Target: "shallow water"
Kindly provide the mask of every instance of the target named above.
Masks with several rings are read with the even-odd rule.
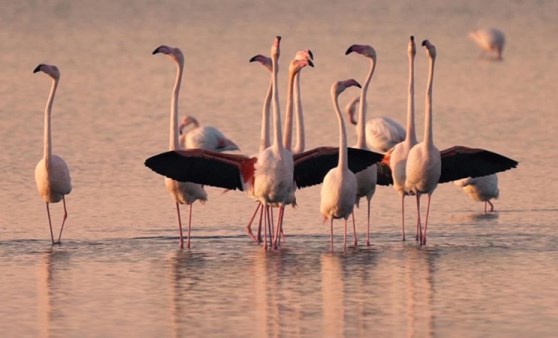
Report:
[[[227,2],[133,1],[82,3],[64,1],[7,3],[0,14],[0,34],[3,44],[0,92],[0,166],[5,181],[0,199],[0,331],[6,336],[257,336],[554,336],[558,314],[556,204],[549,192],[557,190],[557,174],[547,169],[556,166],[557,150],[549,141],[556,126],[555,63],[558,6],[555,1],[427,2],[353,1],[349,7],[343,2],[266,3],[254,0]],[[342,252],[342,222],[335,223],[335,251],[328,252],[329,228],[323,225],[319,212],[319,186],[297,192],[298,208],[286,212],[285,227],[288,242],[281,252],[265,252],[244,234],[243,228],[255,205],[239,192],[208,188],[209,202],[194,205],[192,250],[177,250],[176,211],[160,177],[143,166],[144,159],[167,148],[169,99],[175,69],[168,59],[150,52],[160,44],[178,45],[187,57],[179,112],[196,116],[200,122],[217,126],[248,154],[257,152],[260,108],[268,81],[267,73],[247,60],[257,53],[267,54],[274,35],[283,35],[280,85],[285,88],[286,64],[297,49],[310,48],[314,52],[316,68],[303,70],[303,94],[308,148],[337,144],[337,124],[329,99],[331,82],[352,77],[362,82],[369,63],[355,55],[343,56],[347,47],[356,42],[375,46],[379,64],[368,95],[368,116],[388,115],[401,122],[405,119],[407,70],[406,45],[409,34],[432,40],[438,51],[434,88],[434,136],[440,150],[457,144],[486,148],[519,160],[519,168],[499,175],[500,195],[494,214],[484,215],[481,206],[451,184],[440,185],[433,196],[428,245],[419,249],[412,239],[414,200],[406,200],[409,242],[401,243],[399,235],[399,199],[392,188],[379,187],[373,200],[373,246],[362,247],[366,207],[357,210],[360,247]],[[42,154],[43,110],[51,81],[43,74],[32,74],[34,67],[40,62],[58,64],[62,74],[52,116],[54,152],[64,157],[70,166],[74,188],[67,199],[69,216],[62,246],[50,246],[46,214],[33,180],[34,167]],[[465,38],[468,31],[480,26],[497,26],[506,32],[508,39],[501,64],[479,59],[477,47]],[[424,87],[428,62],[421,47],[416,58],[416,110],[418,137],[422,140]],[[60,223],[62,205],[51,206],[55,225]],[[358,93],[355,89],[342,95],[341,106]],[[355,132],[349,127],[349,144],[355,141]]]

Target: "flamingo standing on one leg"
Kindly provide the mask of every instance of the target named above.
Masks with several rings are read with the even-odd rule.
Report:
[[[484,176],[474,178],[470,177],[455,181],[454,180],[454,184],[460,187],[462,187],[464,192],[469,195],[470,198],[476,201],[484,202],[484,213],[487,214],[487,204],[491,205],[490,206],[490,212],[494,212],[494,206],[490,200],[493,199],[497,199],[499,196],[498,182],[498,178],[496,174]]]
[[[180,211],[180,204],[184,204],[189,205],[189,217],[187,243],[187,248],[190,248],[191,229],[192,207],[193,203],[198,199],[203,204],[207,199],[207,194],[201,185],[189,182],[181,182],[173,180],[169,178],[165,178],[165,186],[175,201],[179,228],[180,243],[179,241],[180,248],[184,248],[184,243]],[[178,129],[178,100],[183,72],[184,64],[184,57],[182,51],[178,48],[174,48],[163,45],[154,50],[152,54],[156,54],[161,53],[169,56],[177,65],[177,72],[174,86],[171,98],[170,125],[169,138],[169,150],[178,150],[182,148],[179,142]]]
[[[43,157],[37,164],[35,170],[35,180],[39,194],[46,204],[47,214],[48,218],[52,244],[61,243],[61,238],[65,222],[68,215],[65,200],[65,196],[71,192],[72,188],[69,168],[65,161],[59,156],[52,153],[51,118],[51,112],[55,94],[60,78],[60,73],[57,67],[53,65],[40,64],[32,71],[35,73],[41,71],[48,75],[53,80],[45,111],[44,120],[44,148]],[[49,207],[49,203],[56,203],[62,200],[64,208],[64,214],[57,242],[55,241],[53,233]]]
[[[339,108],[338,97],[346,88],[353,86],[361,87],[355,80],[350,79],[345,81],[340,81],[333,84],[331,88],[331,94],[334,107],[337,116],[339,128],[339,152],[338,165],[327,173],[323,180],[321,191],[321,195],[320,210],[325,220],[330,219],[330,247],[333,252],[333,219],[345,218],[344,231],[344,245],[345,251],[347,246],[347,219],[353,211],[354,201],[357,191],[357,180],[354,173],[348,168],[348,160],[347,141],[345,125]]]
[[[390,156],[389,164],[393,177],[394,189],[401,195],[401,211],[402,217],[401,222],[401,230],[402,240],[405,241],[404,200],[407,193],[405,190],[406,168],[407,158],[411,148],[417,144],[417,140],[414,122],[414,60],[416,53],[416,47],[414,37],[411,35],[408,45],[409,67],[408,107],[407,108],[407,133],[404,141],[395,145]],[[417,235],[418,233],[418,226],[417,228]]]
[[[431,197],[439,182],[442,167],[440,151],[435,147],[433,139],[432,112],[432,91],[434,71],[434,65],[436,57],[436,48],[428,40],[424,40],[422,44],[426,49],[429,60],[429,72],[426,95],[425,106],[425,123],[424,140],[411,148],[408,155],[406,166],[406,171],[405,190],[416,195],[417,207],[417,216],[419,227],[419,241],[421,245],[426,245],[426,232],[427,228]],[[427,193],[428,198],[424,229],[422,229],[420,218],[420,196]]]

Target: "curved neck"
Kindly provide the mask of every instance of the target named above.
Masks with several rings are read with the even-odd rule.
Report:
[[[262,110],[262,121],[260,139],[260,144],[259,151],[263,151],[266,148],[270,146],[269,125],[269,114],[271,103],[272,94],[273,88],[273,81],[274,80],[270,79],[270,83],[267,91]]]
[[[55,94],[57,89],[59,79],[53,79],[53,80],[47,103],[45,110],[44,121],[44,151],[43,155],[46,160],[50,159],[52,154],[51,127],[51,112]]]
[[[409,76],[408,99],[407,120],[406,131],[407,129],[406,137],[406,141],[412,145],[417,144],[417,140],[414,119],[415,119],[414,114],[414,56],[410,54],[409,61]]]
[[[286,111],[285,116],[284,126],[283,133],[283,146],[288,150],[292,150],[292,136],[293,114],[293,104],[294,82],[294,78],[296,74],[295,71],[289,70],[288,86],[287,91]]]
[[[273,104],[272,106],[273,110],[273,115],[274,137],[272,146],[278,149],[282,149],[283,147],[281,138],[282,134],[280,111],[278,92],[277,80],[278,74],[278,67],[277,63],[278,61],[276,57],[272,57],[272,65],[273,75],[272,79],[273,87],[273,94],[272,92]]]
[[[432,115],[432,92],[434,69],[434,59],[431,57],[429,57],[429,74],[426,93],[425,108],[425,123],[424,138],[424,142],[429,145],[433,145],[433,138]]]
[[[295,107],[295,125],[296,139],[295,143],[293,147],[293,152],[298,154],[303,152],[305,148],[304,123],[303,113],[301,99],[300,86],[300,78],[302,74],[298,73],[295,78],[295,89],[294,91],[296,104]]]
[[[179,149],[178,122],[178,100],[181,83],[182,76],[183,72],[183,63],[176,60],[177,67],[177,71],[176,78],[171,98],[170,126],[169,133],[169,150],[174,150]]]
[[[366,100],[367,92],[370,83],[375,70],[376,62],[371,58],[371,63],[369,71],[364,83],[362,87],[360,99],[359,112],[357,123],[357,141],[356,148],[366,149],[365,124],[367,104]]]
[[[332,99],[335,110],[337,116],[339,128],[339,148],[338,167],[344,169],[348,169],[348,159],[347,161],[348,156],[347,143],[346,130],[345,126],[339,106],[338,101],[338,96],[333,90],[331,94],[332,95]]]

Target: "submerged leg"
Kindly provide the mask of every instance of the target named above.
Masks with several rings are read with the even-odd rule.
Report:
[[[490,205],[490,212],[493,212],[494,210],[494,205],[489,201],[486,202]]]

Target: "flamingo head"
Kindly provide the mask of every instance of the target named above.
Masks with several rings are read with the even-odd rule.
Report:
[[[353,79],[349,79],[349,80],[335,82],[332,86],[331,89],[332,93],[336,95],[337,96],[343,92],[346,89],[350,87],[355,86],[359,88],[361,88],[361,86],[357,81]]]
[[[305,50],[298,50],[295,56],[295,59],[298,60],[314,60],[312,51],[308,49],[303,49]]]
[[[347,55],[353,52],[360,54],[371,59],[375,62],[376,60],[376,53],[374,48],[368,45],[361,45],[355,44],[351,46],[350,46],[345,53],[345,55]]]
[[[296,58],[292,60],[292,61],[289,68],[289,72],[294,74],[298,73],[301,69],[307,66],[314,67],[314,65],[312,61],[308,59],[298,60]]]
[[[258,54],[250,59],[249,61],[252,62],[258,62],[264,66],[267,70],[272,71],[272,63],[271,58],[268,57],[263,55]]]
[[[351,123],[351,124],[355,125],[357,124],[356,115],[358,105],[360,101],[360,96],[356,96],[354,99],[349,102],[345,108],[347,114]]]
[[[181,64],[183,64],[184,60],[184,56],[182,52],[179,48],[175,48],[164,45],[162,45],[158,47],[151,53],[154,55],[160,53],[167,55],[172,59]]]
[[[416,46],[414,38],[414,36],[410,36],[409,42],[408,45],[408,52],[410,57],[415,57],[416,53]]]
[[[423,40],[422,45],[423,46],[425,47],[428,54],[433,60],[436,58],[436,50],[435,46],[430,43],[429,40]]]
[[[272,59],[275,58],[275,60],[278,60],[280,55],[280,48],[281,36],[276,36],[273,42],[271,49],[271,55]]]
[[[58,81],[60,77],[60,73],[57,66],[53,65],[44,64],[40,64],[34,69],[33,73],[37,73],[37,72],[41,71],[48,75],[53,79]]]
[[[179,126],[179,133],[181,136],[183,132],[182,131],[183,129],[191,124],[193,124],[195,128],[199,127],[199,123],[196,118],[195,118],[191,116],[185,116],[182,120]]]

